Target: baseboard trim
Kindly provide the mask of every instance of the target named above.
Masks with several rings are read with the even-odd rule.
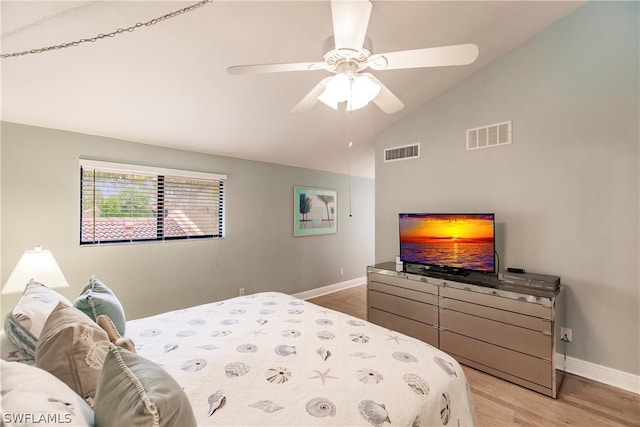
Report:
[[[565,362],[565,366],[566,372],[619,388],[633,393],[640,394],[640,376],[604,366],[567,356]],[[561,354],[557,354],[557,360],[562,360],[565,356]]]
[[[305,300],[325,295],[334,292],[350,288],[355,286],[362,285],[366,284],[366,275],[361,277],[338,283],[294,294],[292,295],[298,298]]]

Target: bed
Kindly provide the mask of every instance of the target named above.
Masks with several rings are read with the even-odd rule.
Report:
[[[136,354],[131,356],[145,361],[141,376],[152,367],[168,377],[155,381],[157,385],[175,384],[186,400],[166,398],[171,404],[190,408],[198,426],[436,426],[440,425],[467,426],[476,424],[473,402],[466,378],[460,366],[452,357],[421,341],[339,312],[324,308],[286,294],[266,292],[201,305],[126,322],[126,335],[135,342]],[[121,381],[117,375],[103,373],[97,386],[95,423],[100,426],[98,411],[109,381]],[[106,372],[110,353],[128,355],[124,350],[114,351],[112,343],[103,365]],[[126,366],[127,358],[120,358],[113,366]],[[121,399],[116,382],[114,399]],[[128,374],[139,374],[132,366]],[[173,424],[165,415],[165,426]]]
[[[367,426],[397,425],[401,426],[474,425],[473,403],[463,371],[453,358],[425,343],[339,312],[327,309],[285,294],[268,292],[226,300],[128,322],[126,334],[135,341],[138,354],[156,362],[171,374],[183,388],[190,401],[199,425],[245,426],[249,425],[280,426],[286,425]],[[219,409],[212,409],[223,395],[226,403]]]

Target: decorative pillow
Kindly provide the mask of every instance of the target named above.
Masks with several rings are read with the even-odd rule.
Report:
[[[121,336],[125,336],[125,327],[126,321],[123,307],[113,291],[95,277],[91,277],[88,284],[84,287],[81,294],[75,301],[73,305],[86,314],[96,322],[99,315],[106,315],[112,320]]]
[[[34,365],[35,363],[35,358],[29,355],[22,350],[12,342],[4,331],[0,331],[0,359],[7,361],[25,363],[25,364]]]
[[[86,402],[65,384],[54,376],[39,368],[21,363],[0,360],[2,407],[1,411],[3,425],[51,425],[94,426],[93,412]]]
[[[99,315],[97,319],[98,325],[106,332],[110,341],[117,346],[124,348],[129,351],[136,352],[135,347],[135,343],[129,338],[121,337],[117,331],[115,326],[111,320],[105,315]]]
[[[162,368],[156,364],[136,354],[111,344],[105,360],[96,395],[95,414],[96,425],[105,426],[196,426],[197,424],[191,405],[180,385]]]
[[[45,322],[49,315],[59,302],[61,302],[68,306],[72,305],[66,298],[55,291],[38,282],[31,280],[27,285],[21,298],[15,307],[8,315],[5,321],[5,331],[10,340],[30,357],[34,358],[37,342]]]
[[[109,341],[108,334],[86,315],[75,308],[59,304],[52,312],[44,325],[36,351],[36,366],[50,372],[66,384],[93,406],[97,384],[108,349]]]

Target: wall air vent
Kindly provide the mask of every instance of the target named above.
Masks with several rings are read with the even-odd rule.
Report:
[[[389,148],[384,150],[384,162],[388,162],[418,158],[420,157],[420,143],[398,147]]]
[[[467,134],[466,147],[467,151],[504,145],[512,143],[512,120],[500,123],[494,124],[487,126],[471,129],[467,129]]]

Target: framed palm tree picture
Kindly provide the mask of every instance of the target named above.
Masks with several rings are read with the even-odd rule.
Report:
[[[337,233],[337,190],[320,188],[294,186],[294,236],[304,236],[326,234],[333,234]]]

